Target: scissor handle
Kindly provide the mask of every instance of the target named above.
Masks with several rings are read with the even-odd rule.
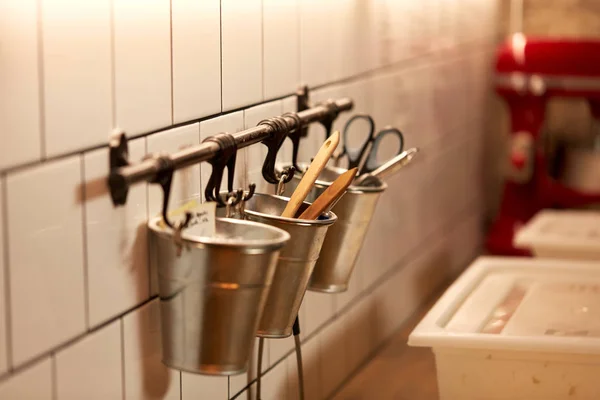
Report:
[[[377,154],[379,150],[379,146],[384,138],[389,135],[393,135],[397,137],[399,142],[399,146],[397,152],[394,157],[402,153],[404,145],[404,140],[403,135],[401,131],[393,127],[389,127],[384,129],[376,134],[373,140],[370,150],[363,168],[359,171],[359,175],[371,172],[379,167],[387,161],[379,162],[377,159]]]
[[[343,140],[344,142],[342,155],[346,155],[348,159],[348,169],[358,167],[370,142],[372,141],[375,130],[375,122],[371,116],[364,114],[357,114],[347,121],[343,130]],[[354,149],[349,148],[348,134],[350,126],[356,121],[362,119],[366,120],[369,124],[369,133],[361,147]]]

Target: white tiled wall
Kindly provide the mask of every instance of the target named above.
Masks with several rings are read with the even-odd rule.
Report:
[[[226,399],[255,393],[255,367],[248,376],[210,377],[171,370],[161,363],[159,312],[154,272],[149,265],[145,222],[160,211],[162,195],[157,186],[142,184],[130,188],[126,206],[114,209],[104,180],[108,172],[107,136],[117,127],[128,133],[130,156],[134,163],[151,152],[172,152],[224,131],[233,133],[256,125],[260,120],[296,109],[295,90],[300,83],[310,84],[312,101],[348,96],[355,101],[355,112],[372,114],[379,128],[391,124],[404,131],[406,145],[423,149],[413,165],[388,181],[389,188],[380,201],[347,293],[333,295],[308,292],[300,312],[308,400],[328,398],[443,281],[456,275],[478,249],[483,200],[479,178],[484,97],[488,89],[486,69],[494,44],[496,2],[484,0],[374,1],[176,0],[91,0],[75,4],[64,0],[8,0],[0,3],[0,312],[0,399]],[[296,363],[292,338],[265,341],[262,399],[297,400]],[[187,199],[201,197],[212,168],[206,163],[176,172],[171,201],[173,207]],[[260,173],[267,148],[258,144],[238,151],[235,186],[257,183],[261,190],[269,190]],[[302,143],[301,160],[309,161],[324,139],[324,129],[315,123]],[[287,139],[277,159],[291,160],[291,144]],[[346,112],[334,123],[340,130],[351,114]]]

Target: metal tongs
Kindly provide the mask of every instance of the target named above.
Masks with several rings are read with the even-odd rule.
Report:
[[[384,177],[388,177],[394,174],[402,168],[410,163],[419,150],[418,148],[411,148],[399,154],[369,173],[363,173],[356,178],[351,186],[370,186],[379,185],[381,181]]]

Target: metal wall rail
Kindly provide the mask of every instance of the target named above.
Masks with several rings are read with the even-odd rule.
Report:
[[[130,164],[128,158],[127,138],[123,132],[113,136],[110,141],[110,165],[111,171],[108,179],[108,183],[115,206],[125,204],[127,193],[130,186],[140,182],[156,182],[165,169],[176,170],[204,161],[210,161],[220,153],[221,147],[218,141],[205,141],[199,145],[187,148],[171,154],[152,154],[137,164]],[[246,147],[266,140],[277,135],[289,135],[293,133],[300,135],[303,127],[314,122],[320,122],[330,129],[331,124],[340,112],[351,110],[353,106],[353,102],[349,97],[336,100],[330,100],[296,113],[287,113],[281,116],[268,119],[255,127],[229,135],[235,140],[235,145],[237,149]],[[294,138],[296,143],[299,138]],[[279,149],[280,143],[275,151]]]

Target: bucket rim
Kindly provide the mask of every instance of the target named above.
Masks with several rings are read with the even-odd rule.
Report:
[[[190,245],[196,247],[221,247],[245,249],[277,249],[281,248],[289,241],[291,237],[289,233],[282,229],[255,221],[242,220],[238,219],[217,217],[216,220],[227,223],[252,226],[256,228],[267,230],[277,234],[278,238],[268,239],[227,239],[218,236],[213,237],[193,235],[183,230],[181,237],[186,245]],[[166,239],[172,239],[174,230],[167,226],[159,226],[159,222],[162,221],[162,216],[157,216],[148,221],[147,227],[155,234]]]
[[[338,218],[331,210],[323,214],[329,217],[323,220],[318,219],[316,220],[282,217],[278,215],[269,214],[253,210],[245,209],[244,213],[258,218],[262,218],[268,220],[276,221],[280,223],[288,224],[298,226],[329,226],[336,222]],[[255,193],[254,196],[259,196],[270,197],[280,199],[286,201],[290,201],[289,197],[265,193]],[[310,205],[311,203],[304,201],[304,204]]]
[[[377,186],[355,186],[351,185],[347,188],[346,193],[358,194],[375,193],[379,193],[385,191],[388,187],[387,183],[381,180],[380,179],[381,184]],[[349,170],[341,167],[330,166],[326,166],[325,168],[340,174],[340,175]],[[329,187],[333,182],[317,179],[314,185],[322,187]],[[299,178],[303,175],[297,170],[294,176],[297,178]],[[299,163],[299,166],[308,167],[309,164],[305,163]]]

